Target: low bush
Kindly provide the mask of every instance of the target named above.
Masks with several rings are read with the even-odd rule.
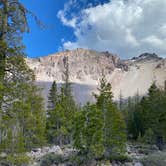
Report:
[[[26,166],[30,163],[30,159],[27,155],[23,154],[19,154],[15,155],[9,155],[4,159],[0,161],[0,166]]]
[[[110,158],[111,163],[113,161],[118,161],[123,163],[124,162],[128,162],[133,161],[126,155],[112,155]]]
[[[75,166],[81,165],[79,166],[84,165],[85,165],[90,162],[88,158],[86,156],[77,154],[77,155],[70,156],[69,161],[68,161],[70,165]]]
[[[53,153],[49,153],[51,154],[48,154],[43,157],[42,158],[40,162],[40,165],[43,166],[50,166],[54,164],[59,164],[64,162],[63,156],[61,155],[57,155]]]

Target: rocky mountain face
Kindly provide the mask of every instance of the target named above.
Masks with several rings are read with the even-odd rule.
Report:
[[[72,85],[76,101],[83,104],[88,101],[93,101],[94,99],[91,92],[96,92],[99,84],[99,80],[102,75],[102,71],[106,76],[107,80],[112,84],[112,88],[115,100],[118,100],[120,92],[125,99],[130,96],[134,96],[137,92],[141,95],[146,94],[149,87],[154,80],[159,86],[163,87],[164,83],[166,79],[166,60],[159,57],[155,54],[144,53],[138,57],[135,57],[129,60],[121,60],[119,57],[108,52],[98,52],[90,50],[82,49],[77,49],[72,51],[67,51],[35,59],[27,59],[27,64],[34,70],[36,77],[37,84],[43,88],[43,94],[45,98],[47,98],[48,92],[53,81],[55,80],[60,86],[64,81],[64,69],[65,61],[66,57],[68,57],[70,77],[70,81],[73,83]]]

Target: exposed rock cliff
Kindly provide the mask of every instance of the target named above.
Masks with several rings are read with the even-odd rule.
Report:
[[[77,49],[72,51],[67,51],[35,59],[27,59],[28,65],[35,71],[37,83],[44,88],[43,93],[45,97],[48,95],[48,91],[50,87],[53,80],[55,80],[59,84],[63,83],[64,79],[63,75],[64,71],[64,61],[65,57],[68,57],[69,65],[70,76],[70,80],[73,84],[74,95],[79,103],[84,103],[88,101],[93,101],[92,92],[96,91],[96,90],[103,71],[106,76],[107,80],[111,83],[115,99],[118,99],[121,90],[121,92],[124,98],[135,95],[138,91],[140,95],[146,94],[147,90],[152,82],[156,81],[159,86],[163,86],[166,79],[166,60],[159,57],[155,54],[151,54],[147,53],[143,54],[138,57],[135,57],[130,60],[121,60],[119,57],[108,52],[98,52],[90,50],[82,49]]]

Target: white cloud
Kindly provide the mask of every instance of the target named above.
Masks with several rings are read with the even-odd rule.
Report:
[[[64,25],[69,26],[73,28],[77,28],[76,27],[77,18],[74,17],[70,19],[67,19],[66,15],[67,17],[67,12],[69,11],[71,6],[72,6],[76,7],[77,3],[76,4],[77,0],[69,0],[69,2],[64,5],[64,9],[59,11],[57,15],[60,19]]]
[[[58,14],[58,16],[61,20],[64,25],[69,26],[75,28],[76,28],[76,20],[77,22],[76,18],[73,18],[69,20],[65,17],[65,12],[63,11],[59,11]]]
[[[110,2],[103,5],[99,5],[95,7],[91,7],[87,9],[82,10],[80,16],[74,16],[70,19],[65,19],[65,14],[66,10],[59,12],[59,16],[64,24],[73,28],[77,39],[75,43],[70,41],[64,42],[63,47],[66,49],[73,49],[79,47],[89,48],[101,51],[108,50],[119,55],[124,58],[136,56],[144,52],[155,52],[163,56],[166,56],[166,0],[111,0]]]

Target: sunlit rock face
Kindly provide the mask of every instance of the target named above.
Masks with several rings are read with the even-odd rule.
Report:
[[[129,60],[122,60],[116,55],[114,55],[108,52],[97,52],[92,50],[80,49],[75,49],[77,50],[67,51],[35,59],[27,59],[27,63],[34,71],[36,76],[36,80],[37,84],[43,88],[43,94],[45,98],[47,98],[49,89],[53,81],[55,80],[59,86],[64,82],[64,69],[65,61],[66,57],[68,57],[70,80],[72,82],[73,94],[77,102],[83,104],[87,102],[93,102],[94,99],[91,92],[96,92],[99,84],[99,80],[104,72],[107,79],[111,84],[115,100],[118,100],[120,92],[125,99],[130,96],[134,96],[137,92],[141,95],[146,94],[149,87],[154,80],[157,84],[162,87],[164,86],[164,82],[166,79],[166,60],[159,57],[155,54],[144,53],[138,57],[135,57]]]

